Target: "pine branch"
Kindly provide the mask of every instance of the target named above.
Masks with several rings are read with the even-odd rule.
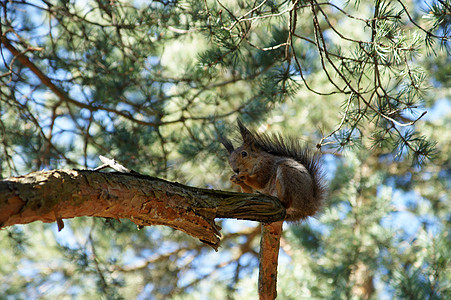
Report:
[[[157,178],[134,173],[106,173],[84,170],[53,170],[36,172],[23,176],[8,178],[0,181],[0,228],[17,224],[25,224],[36,221],[49,222],[57,222],[60,231],[64,225],[61,220],[83,216],[87,216],[130,220],[139,226],[164,225],[184,232],[217,249],[219,245],[220,228],[214,223],[214,218],[231,218],[269,222],[284,220],[285,210],[277,198],[264,195],[248,194],[195,188]]]
[[[87,109],[91,111],[94,111],[99,109],[114,113],[125,118],[137,123],[141,125],[156,126],[158,125],[153,122],[148,122],[141,120],[135,119],[132,115],[127,112],[114,109],[103,106],[95,106],[78,101],[72,98],[64,91],[53,83],[51,79],[40,70],[24,53],[19,51],[12,45],[10,40],[5,35],[1,35],[1,43],[10,51],[12,55],[18,59],[21,64],[28,68],[38,77],[42,84],[48,87],[59,99],[78,107]]]

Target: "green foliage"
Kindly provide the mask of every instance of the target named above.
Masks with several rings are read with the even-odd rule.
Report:
[[[219,134],[233,135],[236,117],[258,130],[276,131],[299,138],[323,152],[330,196],[322,215],[301,224],[287,224],[282,245],[278,282],[280,299],[346,299],[351,298],[450,299],[449,252],[451,143],[450,86],[451,57],[449,53],[450,1],[351,1],[339,2],[289,1],[32,1],[2,1],[1,5],[0,114],[0,177],[12,176],[47,168],[91,168],[99,165],[98,154],[114,158],[127,167],[140,172],[201,187],[231,189],[225,151],[217,141]],[[53,298],[252,299],[256,294],[259,237],[257,224],[232,220],[220,221],[224,237],[218,254],[182,233],[165,227],[151,227],[138,231],[130,221],[79,219],[65,221],[65,229],[57,234],[55,225],[29,224],[0,231],[0,289],[4,298]],[[13,49],[30,61],[25,64]]]

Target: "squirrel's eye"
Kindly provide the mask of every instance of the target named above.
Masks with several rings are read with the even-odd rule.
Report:
[[[246,151],[242,151],[241,153],[242,157],[246,157],[247,156],[247,152]]]

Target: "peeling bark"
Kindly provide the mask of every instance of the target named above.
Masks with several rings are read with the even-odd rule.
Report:
[[[23,176],[8,178],[0,181],[0,228],[17,224],[25,224],[36,221],[49,222],[57,222],[60,230],[64,226],[63,219],[86,216],[120,219],[129,219],[139,226],[158,225],[165,225],[184,232],[218,249],[221,228],[214,223],[214,218],[231,218],[270,222],[281,220],[285,217],[285,210],[277,198],[264,195],[248,194],[196,188],[140,174],[114,173],[105,173],[83,170],[53,170],[36,172]]]

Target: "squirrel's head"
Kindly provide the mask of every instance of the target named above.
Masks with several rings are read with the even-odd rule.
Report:
[[[222,143],[229,153],[229,163],[235,173],[246,171],[250,171],[254,166],[256,161],[261,155],[261,151],[256,145],[256,141],[254,135],[244,126],[240,120],[237,120],[238,125],[239,129],[243,142],[241,146],[235,149],[231,141],[223,137],[220,137],[220,142]]]

